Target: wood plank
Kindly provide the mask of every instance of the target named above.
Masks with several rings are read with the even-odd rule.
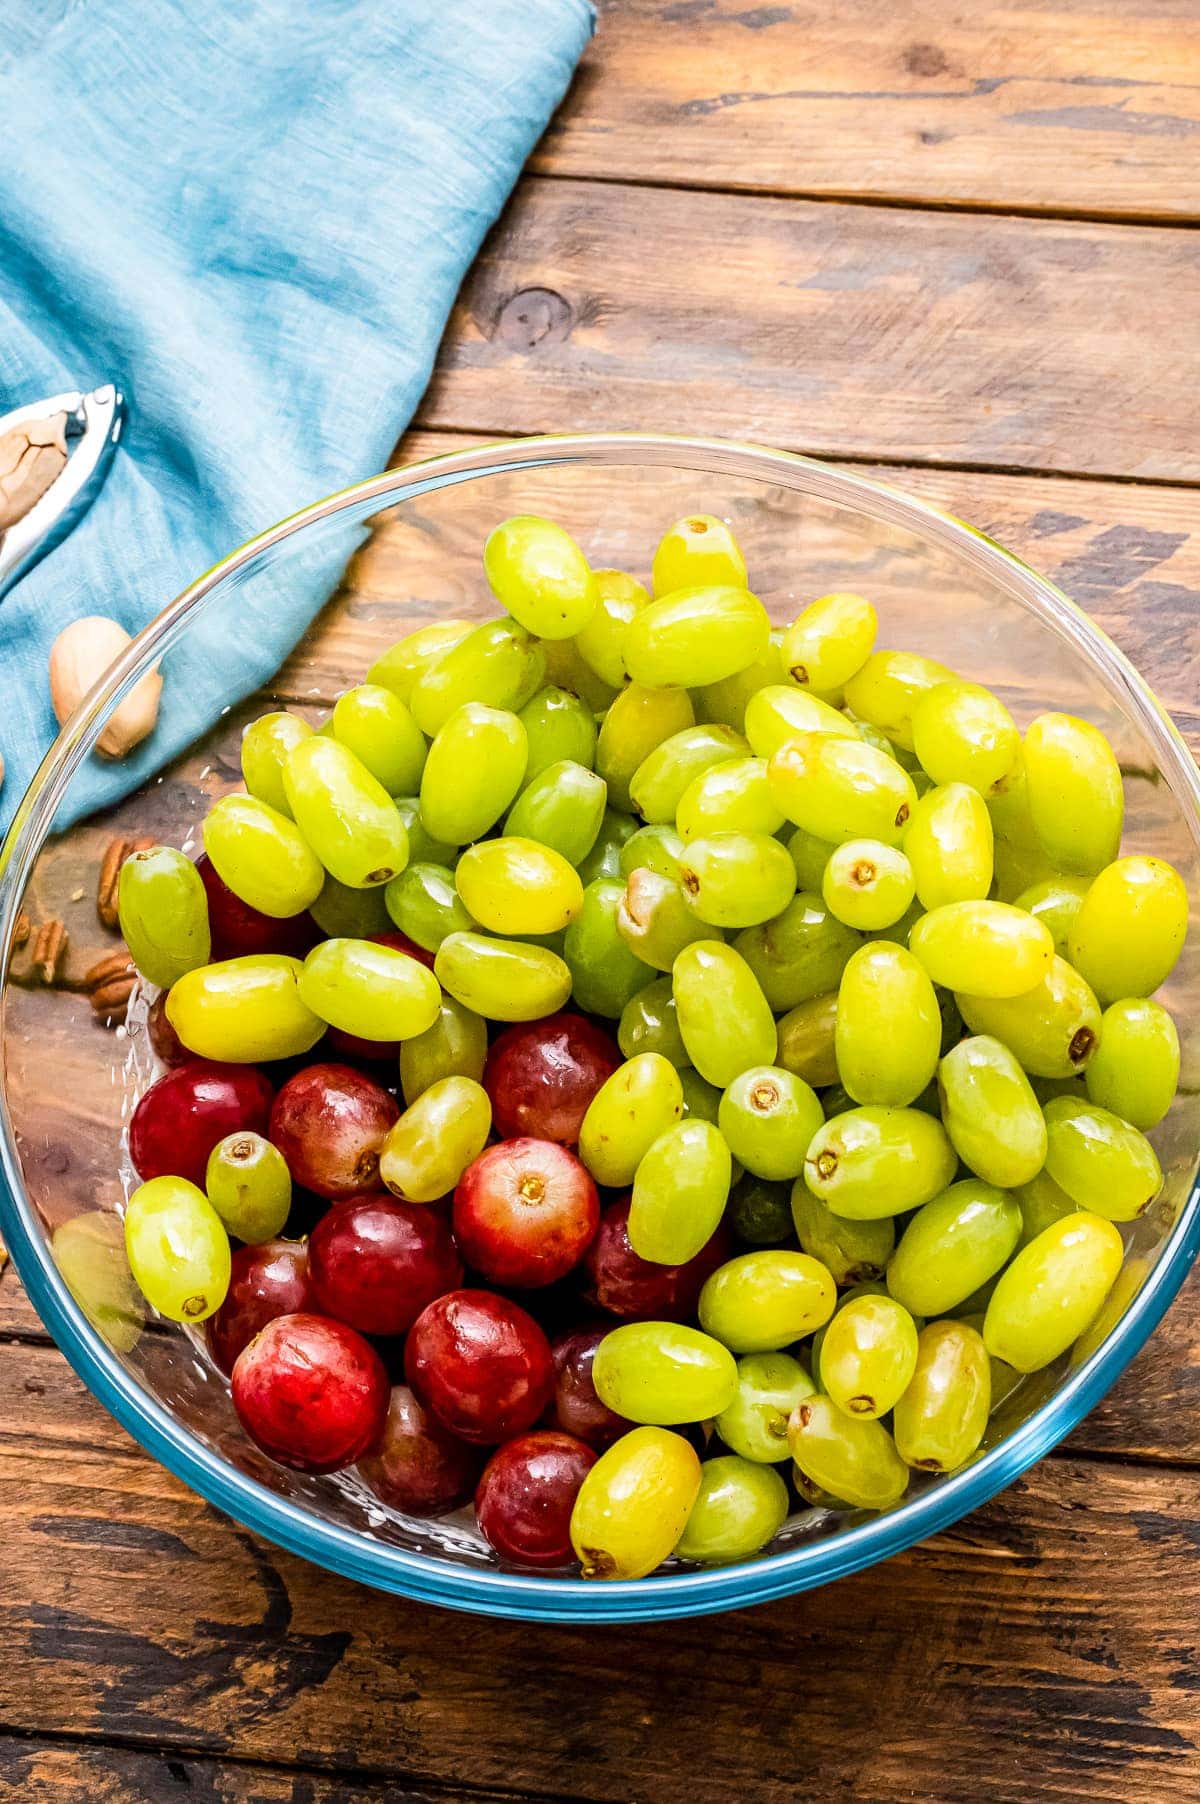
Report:
[[[625,427],[745,438],[825,455],[1198,481],[1200,463],[1189,384],[1179,379],[1200,312],[1200,259],[1188,230],[912,211],[529,178],[482,252],[459,298],[420,423],[489,433]]]
[[[900,8],[880,0],[848,0],[834,8],[729,0],[601,0],[600,28],[568,98],[536,155],[535,168],[561,174],[798,193],[1180,220],[1200,215],[1200,49],[1192,0],[1163,0],[1130,8],[1118,0],[1017,0],[1011,5],[952,10],[937,0],[914,0]]]

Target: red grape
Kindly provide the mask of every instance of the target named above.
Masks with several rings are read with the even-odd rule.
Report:
[[[393,1336],[405,1334],[427,1303],[462,1284],[463,1268],[445,1219],[425,1208],[381,1195],[366,1195],[337,1201],[314,1226],[309,1243],[309,1274],[319,1309],[368,1335]]]
[[[215,961],[257,953],[277,953],[303,958],[322,937],[320,930],[307,913],[283,919],[270,917],[253,908],[234,893],[218,875],[207,854],[201,854],[196,863],[207,894],[211,942],[211,959]]]
[[[402,932],[398,930],[391,930],[369,936],[372,942],[401,951],[432,970],[435,962],[435,953],[423,948]]]
[[[385,1136],[400,1114],[396,1101],[382,1087],[350,1066],[329,1061],[307,1066],[288,1079],[280,1089],[270,1116],[269,1137],[284,1155],[295,1183],[334,1200],[379,1188],[379,1153]]]
[[[561,1013],[536,1021],[514,1025],[499,1035],[489,1051],[483,1081],[492,1103],[495,1130],[502,1139],[526,1135],[570,1145],[577,1143],[583,1118],[595,1093],[622,1062],[620,1049],[609,1035],[580,1014]]]
[[[229,1290],[219,1310],[204,1323],[208,1349],[216,1365],[228,1375],[241,1351],[268,1322],[282,1315],[313,1310],[316,1306],[308,1277],[308,1253],[303,1243],[277,1238],[260,1244],[243,1246],[233,1253]]]
[[[520,1566],[542,1568],[562,1566],[573,1558],[569,1529],[575,1498],[597,1454],[581,1441],[565,1433],[541,1430],[507,1442],[492,1455],[481,1477],[474,1499],[479,1530],[502,1558]]]
[[[602,1402],[596,1392],[592,1377],[592,1366],[596,1347],[610,1330],[607,1325],[572,1329],[558,1336],[551,1344],[556,1374],[555,1394],[545,1418],[547,1425],[585,1442],[597,1451],[602,1451],[633,1425]]]
[[[660,1265],[643,1259],[632,1248],[628,1234],[629,1197],[625,1197],[608,1206],[602,1213],[599,1228],[585,1259],[587,1295],[602,1309],[626,1319],[686,1321],[695,1315],[700,1291],[709,1274],[733,1255],[733,1240],[723,1222],[694,1259],[681,1266]]]
[[[454,1193],[453,1231],[467,1263],[494,1284],[534,1288],[556,1282],[577,1264],[596,1232],[600,1211],[596,1186],[587,1170],[572,1153],[548,1140],[517,1137],[487,1148],[465,1171]]]
[[[531,1428],[548,1404],[554,1387],[554,1371],[548,1339],[527,1311],[509,1300],[483,1290],[461,1288],[430,1302],[409,1331],[405,1354],[405,1377],[417,1396],[451,1432],[472,1443],[498,1443]]]
[[[345,1058],[357,1059],[369,1062],[391,1060],[397,1058],[402,1043],[369,1040],[331,1026],[327,1031],[324,1043],[329,1049]]]
[[[445,1514],[468,1501],[478,1481],[483,1452],[450,1434],[420,1403],[406,1384],[393,1386],[382,1441],[359,1465],[360,1475],[374,1494],[386,1505],[411,1515],[427,1517]]]
[[[141,1097],[130,1120],[129,1145],[131,1160],[142,1182],[163,1175],[182,1176],[203,1188],[209,1154],[219,1141],[232,1133],[250,1131],[266,1134],[274,1092],[267,1078],[253,1066],[192,1059],[161,1076]]]
[[[318,1315],[302,1312],[279,1317],[269,1322],[238,1356],[232,1372],[232,1399],[241,1424],[254,1443],[283,1466],[314,1473],[331,1473],[354,1463],[378,1444],[386,1419],[390,1390],[386,1371],[375,1349],[354,1329]]]
[[[160,992],[151,1004],[147,1014],[147,1032],[153,1052],[164,1065],[172,1067],[185,1063],[194,1056],[185,1047],[166,1016],[165,1008],[168,992]]]

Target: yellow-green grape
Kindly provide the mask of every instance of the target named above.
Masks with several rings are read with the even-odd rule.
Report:
[[[913,778],[915,785],[918,778],[929,781],[912,754],[906,753],[901,756],[885,734],[868,722],[858,720],[850,713],[847,717],[851,720],[860,738],[884,754],[903,764]]]
[[[204,1191],[229,1233],[247,1244],[259,1244],[281,1233],[291,1208],[292,1194],[291,1177],[284,1157],[271,1142],[253,1131],[240,1131],[226,1137],[213,1148],[207,1163]]]
[[[782,1181],[760,1179],[743,1171],[742,1176],[733,1184],[726,1212],[726,1223],[737,1240],[752,1247],[789,1245],[793,1237],[789,1203],[790,1186]],[[717,1114],[719,1119],[720,1092],[713,1092],[717,1100]]]
[[[837,1083],[836,1044],[837,990],[805,1000],[784,1014],[778,1024],[777,1063],[804,1079],[815,1089]]]
[[[446,865],[412,863],[386,886],[385,901],[391,921],[414,942],[426,950],[435,952],[451,933],[471,932],[477,924],[458,894],[454,872]]]
[[[402,1042],[399,1055],[399,1071],[402,1091],[406,1105],[410,1105],[434,1084],[447,1077],[465,1077],[481,1083],[488,1049],[487,1022],[450,996],[443,994],[440,998],[437,1017],[425,1031]]]
[[[1036,882],[1016,895],[1014,905],[1042,920],[1052,935],[1056,954],[1064,958],[1068,956],[1069,936],[1089,886],[1086,879],[1056,876]]]
[[[1135,856],[1118,859],[1093,880],[1069,932],[1069,957],[1103,1003],[1151,995],[1169,976],[1183,947],[1188,925],[1188,891],[1173,865],[1152,856]]]
[[[546,673],[546,659],[539,642],[512,620],[495,620],[477,626],[421,672],[407,700],[416,723],[426,736],[433,739],[456,711],[467,702],[518,713],[542,686]]]
[[[994,1036],[976,1035],[961,1041],[942,1059],[937,1072],[943,1124],[958,1155],[977,1176],[1000,1187],[1010,1188],[1030,1181],[1045,1163],[1047,1145],[1046,1122],[1028,1079],[1012,1052]]]
[[[802,1177],[791,1188],[791,1214],[800,1248],[827,1268],[839,1288],[882,1278],[895,1243],[894,1222],[889,1218],[865,1221],[854,1221],[834,1215],[826,1204],[808,1190]]]
[[[137,1345],[145,1325],[145,1304],[130,1270],[122,1218],[114,1213],[96,1210],[68,1217],[53,1230],[50,1239],[50,1252],[70,1293],[96,1332],[116,1351],[127,1354]]]
[[[575,868],[558,852],[532,839],[508,836],[482,841],[464,850],[454,872],[457,890],[470,915],[486,929],[505,936],[555,933],[577,917],[582,906],[583,888]]]
[[[1024,1224],[1018,1198],[978,1179],[968,1178],[953,1184],[918,1211],[907,1224],[887,1268],[888,1292],[914,1314],[930,1317],[944,1315],[955,1309],[1002,1269],[1018,1245]]]
[[[841,1409],[851,1416],[878,1418],[889,1412],[907,1388],[917,1365],[918,1345],[917,1329],[909,1310],[890,1297],[860,1296],[835,1312],[826,1328],[820,1352],[820,1388]]]
[[[551,520],[529,515],[511,517],[493,528],[486,541],[483,556],[485,575],[496,599],[526,629],[544,639],[563,639],[577,634],[592,617],[599,599],[595,579],[581,548],[566,530]]]
[[[439,983],[425,965],[399,949],[358,938],[339,938],[322,941],[307,955],[299,981],[300,998],[312,1012],[342,1031],[374,1041],[401,1041],[425,1032],[437,1018],[440,996]]]
[[[721,1218],[730,1190],[731,1168],[729,1149],[717,1128],[706,1119],[686,1119],[662,1132],[641,1158],[634,1176],[627,1232],[634,1251],[642,1258],[663,1265],[685,1264],[709,1241]]]
[[[771,797],[765,761],[756,757],[736,757],[712,766],[692,780],[679,798],[674,822],[684,841],[726,831],[774,835],[783,824],[783,816]]]
[[[405,826],[408,837],[410,863],[421,862],[448,866],[452,865],[457,855],[457,847],[447,842],[437,839],[426,831],[421,819],[419,797],[394,797],[397,809]]]
[[[168,1320],[197,1324],[215,1313],[225,1298],[231,1274],[231,1254],[227,1229],[201,1189],[181,1176],[160,1176],[140,1186],[129,1199],[125,1213],[125,1245],[132,1276],[149,1304]]]
[[[629,1322],[613,1329],[597,1346],[591,1376],[601,1402],[633,1423],[663,1427],[713,1418],[731,1402],[737,1388],[736,1362],[720,1342],[693,1328],[670,1321]]]
[[[702,1289],[699,1302],[699,1320],[705,1331],[737,1354],[777,1351],[822,1327],[833,1315],[837,1289],[827,1268],[808,1254],[787,1249],[754,1250],[728,1261],[709,1276]]]
[[[796,869],[798,889],[820,895],[823,887],[824,871],[835,848],[832,843],[818,838],[798,826],[787,838],[786,843]]]
[[[851,592],[834,592],[822,596],[805,608],[785,632],[782,648],[783,661],[793,682],[803,688],[824,692],[842,687],[863,667],[874,646],[878,624],[875,609],[864,597]]]
[[[910,776],[898,764],[857,737],[849,739],[822,733],[801,733],[790,740],[769,758],[768,773],[772,794],[787,818],[817,837],[838,844],[865,838],[899,846],[917,797]]]
[[[651,981],[633,995],[622,1011],[617,1036],[621,1052],[628,1059],[645,1052],[658,1052],[679,1070],[690,1063],[679,1028],[671,977],[665,976]]]
[[[320,893],[325,875],[321,863],[292,819],[252,796],[233,794],[221,798],[210,810],[203,823],[204,847],[218,875],[241,899],[260,912],[278,918],[294,916],[310,906]]]
[[[765,1465],[786,1462],[790,1457],[787,1434],[789,1417],[796,1404],[815,1393],[812,1379],[799,1361],[784,1351],[748,1354],[737,1360],[738,1389],[732,1401],[717,1417],[714,1426],[723,1443],[743,1458]]]
[[[974,791],[986,794],[1011,773],[1021,755],[1021,736],[1006,706],[986,688],[969,682],[947,681],[935,685],[917,696],[912,713],[913,746],[923,768],[937,785],[969,785]]]
[[[1057,873],[1044,852],[1016,845],[997,835],[993,847],[993,899],[1007,903],[1015,903],[1024,892],[1055,877]]]
[[[765,835],[730,832],[694,839],[687,846],[679,871],[679,885],[691,913],[708,926],[731,929],[748,928],[777,918],[795,893],[796,873],[787,849],[777,840]]]
[[[849,960],[862,944],[859,934],[836,919],[820,896],[801,892],[773,919],[745,930],[737,936],[736,948],[751,968],[773,1010],[786,1011],[815,996],[824,995],[837,986]]]
[[[1047,1227],[1076,1211],[1077,1205],[1061,1188],[1045,1168],[1026,1184],[1018,1187],[1013,1192],[1021,1212],[1022,1223],[1018,1247],[1024,1247]]]
[[[910,752],[914,750],[913,713],[916,702],[922,694],[941,683],[954,680],[954,673],[939,662],[919,654],[901,651],[881,650],[872,653],[861,668],[845,685],[845,703],[855,716],[869,723],[885,734],[893,744]]]
[[[889,928],[903,917],[912,904],[915,887],[913,868],[904,852],[872,839],[855,839],[833,848],[822,871],[821,892],[829,911],[846,926],[863,931],[879,931]]]
[[[883,940],[861,947],[848,962],[841,978],[835,1029],[835,1054],[840,1081],[850,1096],[860,1104],[903,1106],[915,1101],[936,1073],[941,1048],[942,1018],[933,986],[920,963],[906,949]]]
[[[622,650],[628,622],[650,602],[649,592],[635,579],[620,570],[594,570],[598,601],[594,612],[574,638],[577,653],[601,680],[616,690],[623,684],[627,675]]]
[[[622,652],[629,675],[635,682],[661,687],[677,684],[689,686],[718,682],[760,659],[770,639],[770,621],[760,601],[743,587],[717,584],[682,588],[660,597],[636,614],[626,629]]]
[[[721,1564],[748,1559],[771,1542],[788,1517],[790,1504],[786,1482],[773,1468],[732,1455],[711,1458],[702,1464],[700,1489],[675,1553],[682,1559],[709,1564]]]
[[[609,805],[628,811],[631,806],[630,781],[649,753],[675,734],[694,724],[693,706],[686,689],[648,687],[637,681],[630,684],[615,697],[601,725],[596,750],[596,771],[607,782]]]
[[[888,1431],[875,1418],[848,1416],[827,1396],[816,1394],[800,1401],[793,1410],[788,1429],[789,1450],[798,1470],[814,1487],[855,1508],[886,1509],[898,1502],[908,1488],[909,1474]]]
[[[541,680],[575,696],[594,715],[600,715],[613,702],[618,690],[603,680],[580,655],[574,639],[539,641],[544,663],[544,670]]]
[[[745,711],[745,734],[756,756],[766,761],[799,734],[823,733],[860,743],[855,724],[826,702],[786,683],[763,686],[748,700]]]
[[[989,1353],[1024,1373],[1042,1369],[1066,1351],[1096,1316],[1113,1286],[1122,1264],[1124,1249],[1120,1234],[1112,1222],[1088,1211],[1080,1210],[1052,1224],[1020,1251],[999,1278],[986,1311],[983,1335]]]
[[[431,623],[414,631],[393,645],[374,662],[367,673],[367,683],[388,688],[406,705],[418,680],[425,671],[475,630],[478,623],[468,620],[452,619]]]
[[[654,1052],[634,1056],[613,1073],[595,1094],[585,1114],[579,1136],[579,1157],[599,1185],[621,1189],[631,1184],[640,1163],[655,1141],[683,1118],[683,1092],[678,1073],[666,1058]]]
[[[653,977],[655,972],[626,945],[617,921],[626,890],[622,883],[599,878],[584,887],[581,910],[564,935],[561,954],[570,971],[575,1005],[590,1013],[616,1019]]]
[[[1168,1112],[1178,1086],[1181,1048],[1173,1018],[1160,1004],[1141,998],[1133,998],[1113,1003],[1102,1016],[1099,1045],[1085,1071],[1089,1099],[1145,1132],[1157,1125]]]
[[[619,861],[620,874],[627,880],[636,870],[647,869],[673,881],[678,881],[684,843],[673,827],[660,823],[641,826],[620,848]]]
[[[666,532],[655,550],[652,566],[652,581],[655,597],[662,597],[680,589],[717,584],[745,588],[748,568],[733,533],[725,522],[710,514],[690,515],[678,521]]]
[[[624,876],[620,862],[622,848],[638,830],[637,822],[631,815],[609,807],[605,811],[597,838],[591,850],[578,866],[581,879],[585,886],[600,879],[610,880]]]
[[[1058,869],[1092,876],[1116,858],[1120,844],[1124,807],[1122,780],[1118,763],[1105,735],[1088,722],[1063,713],[1046,713],[1033,720],[1024,737],[1023,758],[1030,815],[1040,844]]]
[[[764,687],[784,684],[785,676],[781,654],[782,633],[773,631],[763,655],[752,664],[717,683],[698,686],[694,692],[698,718],[723,723],[742,733],[745,728],[746,711],[750,698]]]
[[[616,916],[617,928],[627,948],[642,961],[660,971],[670,971],[679,953],[688,945],[711,938],[711,928],[697,919],[689,906],[679,883],[647,868],[633,870],[628,880]]]
[[[466,1007],[491,1020],[516,1021],[535,1020],[563,1007],[571,991],[571,972],[564,960],[549,948],[457,930],[444,939],[435,956],[435,975],[444,988]]]
[[[1007,774],[993,785],[986,801],[997,841],[1045,857],[1030,810],[1023,750]]]
[[[562,688],[548,686],[538,690],[518,713],[526,732],[528,755],[524,781],[528,785],[550,768],[566,763],[577,764],[591,771],[595,761],[597,730],[593,713],[578,696]]]
[[[158,846],[133,853],[121,866],[118,883],[119,925],[130,955],[140,973],[151,982],[168,989],[181,976],[208,963],[211,947],[207,897],[203,882],[192,860],[175,848]]]
[[[527,748],[525,730],[516,714],[477,703],[466,703],[447,720],[432,743],[422,779],[420,793],[422,819],[428,832],[455,845],[465,845],[483,836],[509,808],[521,785],[525,771]]]
[[[535,841],[563,857],[569,865],[578,867],[594,846],[602,826],[606,804],[606,787],[602,779],[579,763],[564,760],[543,770],[521,791],[503,823],[506,837]]]
[[[672,987],[679,1031],[690,1062],[710,1082],[722,1090],[749,1066],[774,1064],[777,1044],[776,1028],[771,1009],[749,964],[732,948],[717,940],[705,939],[685,948],[677,957],[672,972]]]
[[[1163,1176],[1155,1150],[1139,1129],[1092,1101],[1061,1097],[1047,1102],[1044,1112],[1048,1140],[1045,1164],[1048,1174],[1076,1204],[1114,1221],[1129,1221],[1144,1213],[1161,1191]]]
[[[331,937],[345,937],[365,939],[391,930],[393,923],[386,904],[386,890],[378,887],[367,889],[350,888],[326,874],[320,894],[310,906],[309,912],[323,932]]]
[[[994,870],[993,827],[987,807],[978,791],[963,783],[954,783],[930,790],[918,800],[904,835],[904,850],[911,866],[917,895],[926,910],[957,902],[988,897]]]
[[[747,756],[750,748],[744,738],[732,729],[718,724],[703,724],[684,729],[654,748],[641,763],[630,781],[629,790],[632,804],[647,822],[674,823],[679,802],[692,781],[713,768]]]
[[[1101,1032],[1101,1011],[1091,988],[1065,960],[1055,955],[1044,977],[1028,991],[1012,999],[979,998],[959,992],[955,997],[963,1019],[972,1032],[992,1035],[1009,1047],[1028,1074],[1049,1078],[1068,1078],[1082,1073],[1094,1053]]]
[[[870,1220],[897,1215],[930,1201],[952,1181],[958,1161],[941,1121],[920,1110],[869,1105],[834,1116],[818,1129],[806,1153],[804,1178],[810,1190],[837,1214],[855,1220]]]
[[[326,871],[351,888],[387,883],[408,861],[408,839],[402,818],[389,794],[347,747],[331,737],[316,734],[292,747],[284,769],[285,788],[296,826]]]
[[[719,1105],[718,1126],[733,1156],[754,1176],[781,1181],[793,1179],[802,1171],[807,1147],[824,1118],[821,1104],[812,1088],[795,1074],[777,1066],[759,1066],[744,1071],[726,1088]]]
[[[699,1490],[702,1464],[686,1439],[668,1430],[643,1426],[630,1431],[605,1451],[586,1474],[572,1510],[569,1534],[585,1580],[635,1580],[647,1576],[671,1556],[682,1534]]]
[[[364,684],[345,693],[336,703],[331,718],[333,735],[353,752],[391,796],[412,794],[418,788],[427,753],[426,741],[405,704],[388,687]]]
[[[693,1067],[684,1065],[678,1070],[683,1096],[683,1119],[701,1119],[718,1126],[720,1101],[722,1092],[707,1082]],[[741,1175],[740,1164],[734,1176],[733,1182]]]
[[[380,1152],[380,1178],[388,1190],[412,1203],[429,1203],[449,1194],[467,1167],[484,1150],[491,1127],[491,1104],[479,1081],[457,1074],[438,1079],[422,1091],[391,1127]]]
[[[1145,1283],[1152,1269],[1151,1261],[1142,1255],[1128,1258],[1118,1275],[1107,1298],[1092,1321],[1078,1338],[1071,1349],[1070,1366],[1075,1368],[1084,1363],[1103,1343],[1108,1335],[1124,1315]]]
[[[203,1058],[239,1063],[261,1063],[296,1056],[309,1050],[325,1032],[327,1024],[303,1003],[299,989],[302,961],[279,954],[255,954],[203,966],[180,976],[167,994],[166,1015],[186,1049]]]
[[[944,988],[978,997],[1002,999],[1019,996],[1037,984],[1049,971],[1054,954],[1052,936],[1042,922],[1011,905],[985,900],[971,900],[945,904],[930,911],[915,923],[909,937],[909,948],[925,967],[932,980]]]
[[[921,1330],[918,1341],[916,1365],[912,1380],[894,1407],[893,1430],[897,1451],[909,1467],[934,1472],[954,1472],[979,1449],[991,1409],[991,1369],[987,1346],[977,1330],[961,1321],[936,1321]]]
[[[307,721],[285,710],[261,715],[244,729],[241,746],[241,767],[246,789],[252,795],[286,817],[292,817],[283,781],[283,768],[288,754],[294,745],[312,734],[313,728]]]

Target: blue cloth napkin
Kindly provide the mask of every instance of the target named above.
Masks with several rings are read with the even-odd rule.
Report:
[[[75,531],[0,602],[1,747],[9,770],[0,806],[5,824],[56,729],[46,683],[48,649],[63,624],[84,613],[108,613],[134,632],[221,555],[298,507],[384,467],[426,384],[444,323],[463,275],[566,87],[595,22],[588,0],[37,0],[0,0],[0,412],[58,391],[115,381],[128,396],[129,420],[102,492]],[[248,634],[212,633],[170,654],[157,730],[136,754],[115,766],[90,761],[69,814],[112,802],[173,756],[278,666],[338,577],[318,559],[306,580],[282,582]]]

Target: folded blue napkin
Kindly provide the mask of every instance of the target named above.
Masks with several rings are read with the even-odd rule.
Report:
[[[46,681],[49,646],[63,625],[80,614],[108,613],[134,632],[223,553],[303,505],[384,467],[423,390],[460,279],[566,87],[595,22],[589,0],[38,0],[0,0],[0,412],[57,392],[115,381],[128,396],[129,418],[102,492],[74,532],[0,602],[0,748],[9,767],[0,812],[5,824],[56,729]],[[310,580],[282,582],[239,645],[225,632],[179,646],[164,665],[164,701],[153,737],[119,765],[89,764],[70,815],[114,801],[179,751],[276,668],[324,600],[337,569],[313,569]]]

